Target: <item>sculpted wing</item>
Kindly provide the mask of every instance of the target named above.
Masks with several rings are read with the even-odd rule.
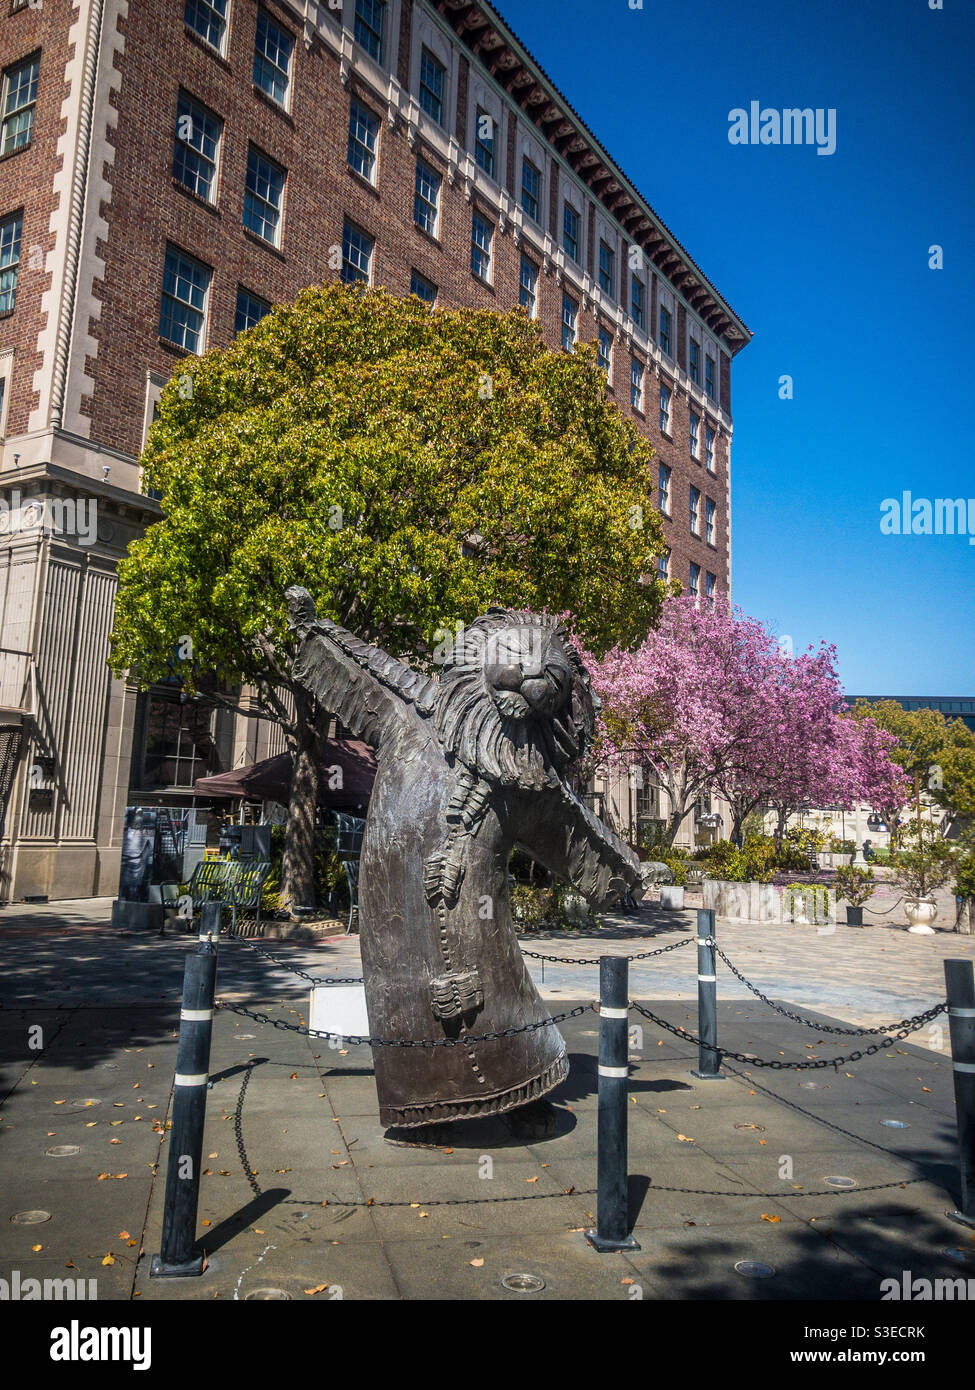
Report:
[[[313,695],[323,708],[338,718],[353,735],[376,747],[399,725],[410,706],[423,717],[429,716],[434,709],[438,685],[402,662],[358,638],[330,620],[317,618],[311,594],[301,587],[288,588],[289,625],[301,643],[292,667],[293,677]]]

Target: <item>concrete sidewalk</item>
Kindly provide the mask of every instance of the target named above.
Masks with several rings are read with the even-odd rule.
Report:
[[[697,1082],[693,1047],[634,1014],[630,1107],[631,1216],[641,1251],[597,1256],[580,1233],[594,1220],[597,1017],[590,1011],[562,1025],[572,1064],[548,1129],[533,1128],[517,1116],[444,1128],[438,1148],[393,1148],[382,1139],[369,1048],[341,1049],[221,1011],[215,1023],[199,1231],[210,1262],[201,1280],[148,1280],[148,1260],[159,1244],[182,963],[194,937],[139,937],[110,931],[45,931],[6,938],[0,1021],[0,1205],[0,1276],[96,1278],[101,1299],[242,1299],[270,1288],[295,1299],[554,1298],[876,1299],[883,1277],[974,1277],[972,1235],[943,1216],[958,1199],[951,1061],[930,1048],[899,1044],[854,1064],[800,1072],[731,1064],[724,1082]],[[971,937],[911,937],[888,928],[846,929],[820,938],[812,928],[718,927],[729,956],[774,998],[849,1021],[875,1007],[888,1022],[943,997],[942,958],[973,953]],[[327,977],[358,974],[358,942],[345,938],[308,946],[270,943],[276,965],[239,941],[221,941],[218,995],[291,1024],[306,1016],[309,984],[286,966]],[[864,1042],[828,1036],[778,1017],[719,966],[719,1039],[725,1047],[781,1063],[846,1055]],[[526,937],[527,950],[593,961],[601,952],[655,949],[692,933],[694,914],[618,920],[600,937]],[[630,993],[677,1027],[695,1028],[695,946],[689,945],[633,968]],[[594,966],[545,965],[545,1006],[559,1013],[596,994]],[[546,1285],[534,1296],[507,1290],[501,1280],[527,1272]],[[743,1259],[772,1265],[774,1276],[749,1280],[733,1269]],[[854,1178],[850,1192],[829,1189],[828,1176]],[[49,1217],[29,1226],[12,1219],[26,1211]]]

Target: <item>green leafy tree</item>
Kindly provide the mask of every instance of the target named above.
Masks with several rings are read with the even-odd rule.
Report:
[[[895,701],[890,699],[875,702],[857,701],[852,714],[857,718],[871,717],[882,728],[893,734],[899,740],[890,754],[921,791],[927,793],[940,807],[968,820],[975,818],[975,735],[961,719],[949,719],[939,710],[928,708],[905,710]]]
[[[166,389],[142,459],[145,486],[160,493],[165,517],[132,546],[121,568],[111,664],[144,687],[176,673],[191,697],[203,689],[219,703],[256,713],[281,725],[294,763],[281,890],[286,901],[311,902],[317,757],[329,716],[292,682],[284,589],[296,583],[310,590],[321,614],[410,659],[433,664],[438,644],[455,621],[468,622],[492,603],[573,612],[578,633],[595,649],[641,641],[658,615],[665,586],[653,576],[665,541],[652,501],[651,446],[609,401],[593,348],[583,346],[568,354],[547,351],[537,325],[521,312],[431,311],[417,299],[335,285],[309,289],[223,350],[186,361]]]

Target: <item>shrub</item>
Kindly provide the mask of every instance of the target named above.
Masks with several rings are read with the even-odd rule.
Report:
[[[875,883],[875,876],[871,868],[858,868],[851,865],[837,868],[835,882],[837,900],[846,900],[854,908],[861,907],[873,894]]]
[[[924,897],[946,884],[953,875],[956,858],[955,850],[949,842],[937,836],[919,837],[915,832],[904,837],[892,861],[895,882],[910,896]]]
[[[843,839],[833,834],[829,839],[828,846],[829,851],[833,853],[844,854],[855,854],[856,848],[854,841],[851,839]]]

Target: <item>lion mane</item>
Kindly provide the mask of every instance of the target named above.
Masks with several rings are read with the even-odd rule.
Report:
[[[598,703],[585,668],[568,632],[556,616],[494,607],[461,630],[438,684],[434,716],[441,746],[467,768],[494,786],[517,786],[530,789],[561,786],[566,768],[589,751],[593,740]],[[536,688],[547,682],[550,689],[543,692],[553,708],[513,717],[502,706],[508,692],[490,682],[485,670],[500,646],[509,653],[527,644],[533,649],[541,673],[534,683]]]

